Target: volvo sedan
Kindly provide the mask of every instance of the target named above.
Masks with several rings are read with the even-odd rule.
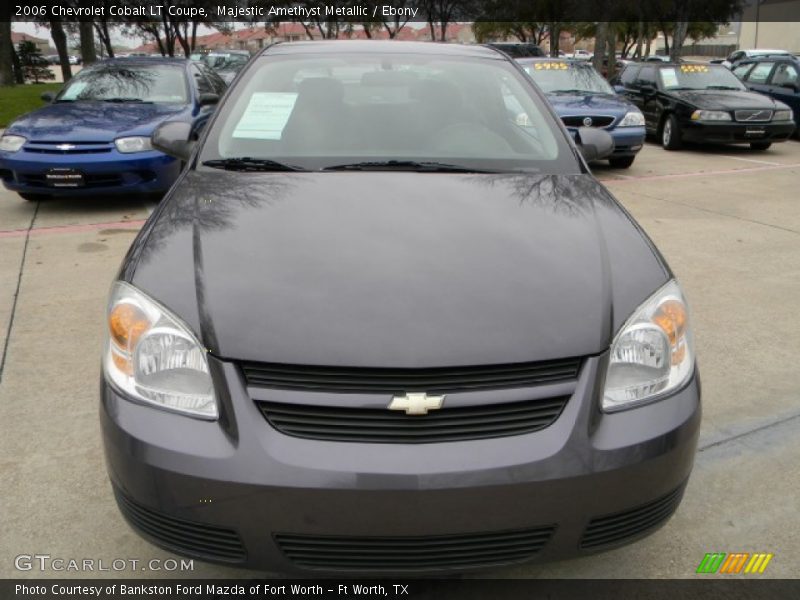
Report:
[[[535,85],[507,55],[491,48],[426,43],[320,41],[269,46],[247,65],[197,142],[185,122],[165,123],[154,132],[153,146],[187,161],[187,168],[137,236],[113,284],[108,304],[100,410],[108,470],[118,507],[134,529],[157,545],[190,556],[235,566],[284,572],[439,573],[580,556],[630,543],[662,526],[678,507],[692,468],[700,421],[700,389],[688,309],[682,289],[653,243],[607,190],[594,179],[585,162],[611,152],[611,137],[601,129],[579,128],[572,139]]]

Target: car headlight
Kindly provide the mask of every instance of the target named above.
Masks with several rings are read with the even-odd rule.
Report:
[[[695,359],[687,305],[677,281],[671,280],[654,294],[636,310],[616,335],[611,346],[602,404],[603,410],[610,412],[629,408],[638,404],[651,401],[680,388],[692,375]]]
[[[793,114],[792,110],[778,110],[774,112],[773,121],[789,121],[793,120]]]
[[[725,111],[705,110],[695,110],[691,116],[691,120],[698,121],[732,121],[731,114]]]
[[[618,127],[625,127],[644,126],[645,122],[643,114],[639,110],[633,111],[627,113],[620,122]]]
[[[3,135],[0,139],[0,151],[12,152],[16,152],[23,146],[26,141],[26,137],[10,134],[8,135]]]
[[[133,137],[129,137],[117,138],[114,143],[118,151],[122,153],[131,153],[142,152],[152,150],[151,141],[149,137],[135,136]]]
[[[117,281],[112,288],[108,309],[108,331],[103,366],[106,379],[132,399],[168,410],[206,419],[217,419],[218,410],[207,360],[207,352],[185,325],[165,308],[129,284]]]

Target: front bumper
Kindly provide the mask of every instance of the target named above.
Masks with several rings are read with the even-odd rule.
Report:
[[[635,156],[641,149],[644,143],[646,134],[645,127],[632,127],[616,128],[608,131],[613,137],[615,146],[611,158]]]
[[[681,135],[682,139],[689,142],[730,144],[760,142],[781,142],[790,138],[796,127],[793,121],[761,123],[728,122],[724,123],[706,123],[684,119],[681,123]]]
[[[105,382],[101,382],[101,418],[108,470],[123,513],[139,532],[158,545],[190,556],[257,569],[287,572],[311,570],[373,573],[447,571],[577,556],[625,544],[651,532],[665,521],[676,508],[693,463],[701,415],[699,381],[696,374],[684,389],[658,402],[614,414],[601,414],[596,402],[607,356],[587,358],[563,412],[551,426],[537,432],[504,438],[429,444],[370,444],[302,439],[284,435],[268,425],[251,397],[272,392],[245,388],[240,370],[231,363],[211,360],[218,387],[221,417],[217,423],[193,419],[127,401]],[[525,396],[530,390],[487,392],[487,403]],[[274,399],[302,401],[303,392],[279,392]],[[389,548],[392,553],[386,564],[370,559]],[[454,559],[443,562],[435,549],[445,547]],[[515,553],[522,545],[538,544],[531,552]]]
[[[16,192],[57,196],[84,196],[113,193],[118,194],[138,194],[161,193],[169,189],[180,173],[180,161],[157,151],[127,154],[118,153],[115,149],[101,153],[75,154],[38,153],[26,151],[24,147],[15,153],[0,153],[0,178],[6,188]],[[46,175],[50,169],[72,169],[84,175],[85,186],[77,187],[53,187],[47,183]]]

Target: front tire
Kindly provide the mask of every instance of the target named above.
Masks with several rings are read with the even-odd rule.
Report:
[[[609,159],[609,163],[612,168],[618,168],[620,169],[625,168],[629,168],[633,164],[635,157],[631,156],[629,157],[618,157]]]
[[[771,142],[751,142],[749,147],[753,150],[762,151],[767,150],[772,145]]]
[[[664,149],[670,151],[679,150],[682,146],[680,126],[676,117],[673,113],[666,117],[661,129],[661,144]]]

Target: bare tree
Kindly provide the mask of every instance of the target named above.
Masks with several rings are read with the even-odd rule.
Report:
[[[94,27],[92,23],[87,21],[82,21],[79,23],[80,45],[82,63],[85,65],[91,64],[97,60],[94,36]]]
[[[64,84],[71,79],[72,75],[68,52],[66,34],[64,30],[62,21],[58,18],[54,18],[49,21],[52,38],[58,54]]]
[[[11,7],[10,3],[3,2],[0,15],[0,86],[14,85],[15,81],[12,58],[13,52],[13,44],[11,38],[11,23],[10,21]]]

